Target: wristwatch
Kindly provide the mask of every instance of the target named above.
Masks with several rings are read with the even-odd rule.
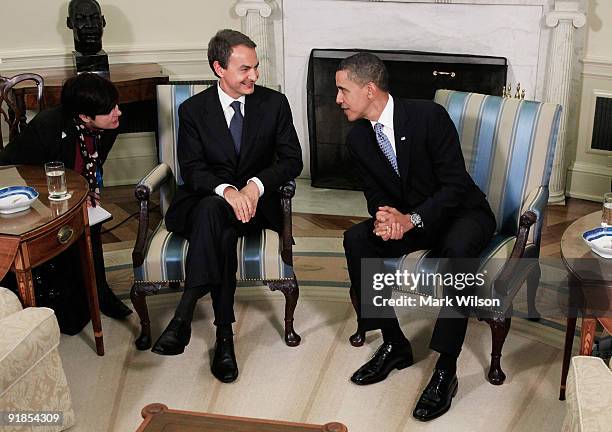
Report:
[[[410,215],[410,219],[413,225],[418,228],[423,228],[424,224],[423,224],[421,216],[417,213],[411,213]]]

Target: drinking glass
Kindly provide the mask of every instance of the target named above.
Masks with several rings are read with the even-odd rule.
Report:
[[[67,189],[64,163],[57,161],[44,163],[49,195],[50,199],[61,199],[67,195]]]
[[[603,198],[603,202],[602,217],[601,222],[602,226],[612,226],[612,191],[604,194]]]

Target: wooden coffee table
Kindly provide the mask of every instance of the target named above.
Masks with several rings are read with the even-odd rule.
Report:
[[[608,332],[612,333],[612,260],[601,257],[593,252],[582,239],[582,235],[585,231],[599,226],[601,219],[601,210],[578,219],[567,228],[561,239],[561,255],[569,274],[570,304],[568,313],[559,400],[565,400],[565,390],[578,314],[581,316],[581,338],[579,355],[591,355],[597,322],[601,324]]]
[[[45,172],[43,166],[2,166],[0,170],[0,187],[18,185],[34,187],[40,195],[28,210],[8,215],[0,214],[0,280],[4,277],[8,271],[13,271],[16,276],[20,300],[25,307],[35,306],[35,295],[32,277],[32,269],[63,252],[74,243],[78,244],[83,285],[87,292],[97,354],[104,355],[104,348],[90,235],[86,197],[89,191],[86,179],[72,170],[66,169],[66,184],[71,197],[63,201],[49,201]]]
[[[169,409],[166,405],[156,403],[143,407],[142,414],[144,420],[136,432],[240,432],[348,432],[347,426],[336,422],[321,425],[315,425],[269,420],[219,415]]]

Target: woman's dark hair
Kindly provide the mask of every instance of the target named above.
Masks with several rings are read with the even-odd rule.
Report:
[[[256,44],[247,36],[240,32],[229,29],[224,29],[217,32],[215,36],[209,41],[207,54],[210,67],[215,75],[217,75],[213,68],[214,61],[218,61],[222,68],[226,69],[228,64],[229,58],[232,53],[233,47],[240,45],[243,45],[249,48],[256,48]]]
[[[74,117],[83,114],[93,118],[97,115],[106,114],[110,113],[117,104],[118,100],[118,92],[115,86],[108,80],[94,73],[82,73],[78,75],[70,78],[63,84],[61,95],[61,101],[62,107]]]

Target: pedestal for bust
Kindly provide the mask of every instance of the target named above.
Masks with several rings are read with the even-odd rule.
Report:
[[[108,78],[110,76],[109,69],[108,56],[104,50],[101,50],[94,54],[83,54],[77,51],[73,51],[73,55],[74,63],[77,73],[90,72],[99,74]]]

